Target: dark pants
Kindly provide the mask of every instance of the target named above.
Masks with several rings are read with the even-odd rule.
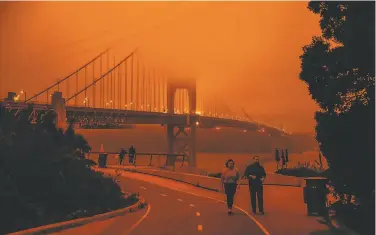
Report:
[[[259,212],[263,212],[264,211],[263,204],[263,186],[261,185],[253,184],[249,184],[249,188],[251,200],[252,211],[255,213],[256,211],[256,196],[257,194],[257,198],[258,204]]]
[[[225,183],[224,185],[225,191],[227,198],[227,204],[228,208],[230,208],[231,210],[234,200],[234,196],[236,192],[237,184],[235,183]]]
[[[130,154],[129,157],[129,163],[132,164],[134,159],[134,155]]]
[[[122,165],[122,164],[124,157],[120,157],[120,159],[119,164]]]

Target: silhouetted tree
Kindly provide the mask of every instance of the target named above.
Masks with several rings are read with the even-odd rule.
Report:
[[[300,79],[307,83],[312,97],[322,109],[316,113],[315,118],[317,122],[316,131],[316,138],[319,143],[321,151],[328,161],[330,178],[338,193],[355,195],[362,199],[362,207],[366,208],[374,200],[372,194],[375,184],[375,167],[374,136],[375,124],[374,120],[375,104],[375,7],[374,2],[310,2],[307,8],[321,17],[320,24],[322,31],[322,36],[313,38],[312,43],[303,48],[304,53],[300,56],[301,60],[301,68]]]
[[[0,234],[65,220],[101,213],[127,205],[129,202],[125,200],[119,186],[111,179],[105,177],[89,168],[90,162],[82,157],[82,153],[88,152],[91,148],[83,137],[75,134],[71,125],[66,132],[56,129],[54,121],[55,117],[55,112],[48,112],[35,124],[31,124],[29,118],[32,112],[32,108],[16,113],[0,107],[0,219],[1,223]],[[80,151],[81,155],[76,155],[74,151]]]

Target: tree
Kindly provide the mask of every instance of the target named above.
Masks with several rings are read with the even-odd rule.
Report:
[[[55,118],[55,112],[48,112],[35,124],[30,123],[29,118],[32,112],[32,106],[28,110],[16,112],[0,107],[0,218],[1,222],[0,234],[5,234],[14,231],[75,218],[97,214],[129,205],[132,201],[124,200],[122,190],[112,179],[106,178],[100,173],[93,171],[90,167],[90,162],[82,157],[82,154],[76,156],[75,151],[82,153],[89,151],[90,147],[83,137],[75,134],[71,125],[66,132],[56,129],[54,122]]]
[[[322,36],[313,38],[311,44],[303,47],[303,53],[300,57],[301,61],[301,68],[300,79],[307,84],[312,97],[319,105],[320,111],[316,112],[315,118],[317,122],[316,131],[316,138],[319,143],[321,151],[328,161],[330,179],[338,193],[354,195],[362,199],[365,208],[367,204],[372,202],[375,182],[374,174],[375,170],[374,134],[375,126],[374,118],[375,108],[375,2],[309,2],[308,9],[321,16],[320,24],[322,31]]]

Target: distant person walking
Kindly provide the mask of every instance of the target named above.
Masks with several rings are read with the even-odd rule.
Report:
[[[281,149],[281,153],[282,165],[282,169],[284,169],[286,165],[285,154],[284,156],[284,151],[285,150]]]
[[[266,177],[266,173],[264,167],[260,165],[258,156],[253,156],[254,163],[248,166],[247,167],[244,174],[244,177],[248,179],[249,183],[249,188],[251,200],[251,205],[252,211],[255,215],[256,213],[256,195],[257,197],[259,211],[262,215],[264,214],[263,199],[263,183]]]
[[[134,147],[133,146],[132,144],[131,147],[129,149],[129,163],[132,164],[134,163],[136,151]]]
[[[122,165],[125,154],[126,156],[126,152],[122,147],[121,150],[119,154],[119,165]]]
[[[288,149],[286,149],[285,152],[285,158],[286,166],[289,161]]]
[[[235,166],[235,162],[231,159],[230,159],[225,163],[225,167],[222,172],[221,179],[221,185],[222,189],[224,188],[225,193],[227,197],[228,214],[231,215],[232,213],[232,207],[234,202],[234,198],[238,184],[237,184],[240,177],[239,171]]]
[[[275,150],[275,158],[277,170],[279,170],[279,166],[280,162],[281,158],[280,160],[279,151],[277,147]]]

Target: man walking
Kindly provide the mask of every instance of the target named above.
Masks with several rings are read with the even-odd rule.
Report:
[[[123,160],[126,153],[126,149],[125,151],[122,147],[121,150],[119,154],[119,165],[123,165]]]
[[[133,146],[132,144],[131,147],[129,149],[129,162],[130,164],[134,164],[135,162],[135,157],[136,151],[134,147]]]
[[[262,215],[264,214],[263,201],[263,182],[266,177],[265,168],[260,165],[258,156],[253,156],[254,163],[248,166],[247,167],[244,174],[244,177],[248,179],[249,183],[249,188],[251,200],[252,211],[255,215],[256,213],[256,197],[257,195],[258,207],[259,211]]]

